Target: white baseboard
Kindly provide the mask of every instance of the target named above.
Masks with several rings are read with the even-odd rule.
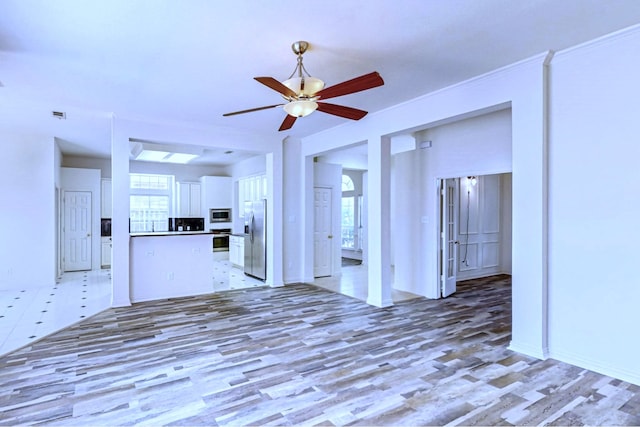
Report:
[[[285,281],[275,282],[269,283],[267,280],[267,285],[272,288],[283,287],[285,285],[284,282]]]
[[[112,308],[127,307],[132,305],[131,301],[128,299],[123,299],[121,300],[112,300],[111,302],[111,306]]]
[[[540,347],[524,343],[517,343],[512,340],[509,345],[508,349],[518,353],[524,354],[538,359],[544,360],[548,358],[548,349],[544,347]]]
[[[549,354],[550,358],[582,368],[631,383],[640,386],[640,370],[633,370],[621,369],[618,367],[593,359],[568,352],[559,351],[554,351]]]
[[[367,298],[366,304],[372,305],[379,308],[383,308],[393,306],[393,301],[391,298],[382,300],[377,299],[373,298]]]

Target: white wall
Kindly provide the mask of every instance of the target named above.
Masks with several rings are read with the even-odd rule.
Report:
[[[332,191],[332,216],[331,220],[333,240],[332,241],[332,247],[331,274],[336,275],[341,273],[341,239],[337,237],[341,236],[341,199],[342,195],[341,186],[342,169],[341,165],[318,162],[314,164],[314,187],[329,187]]]
[[[357,150],[348,149],[346,150],[333,151],[317,157],[319,162],[328,163],[341,164],[343,168],[353,169],[366,170],[368,166],[368,161],[366,153],[362,153]]]
[[[417,289],[426,289],[426,281],[418,275],[418,269],[419,259],[416,255],[423,242],[420,232],[423,228],[421,224],[423,199],[427,198],[425,176],[422,175],[423,171],[420,164],[420,151],[409,151],[392,156],[391,179],[391,261],[394,266],[394,288],[411,292],[418,293]]]
[[[65,167],[75,168],[98,169],[101,171],[101,178],[111,178],[111,160],[108,158],[101,158],[78,156],[63,155],[62,166]]]
[[[640,158],[639,82],[640,64],[637,54],[640,43],[640,26],[631,30],[556,55],[551,67],[550,169],[549,350],[552,357],[640,384],[640,368],[638,361],[640,346],[638,339],[640,288],[637,277],[640,206],[638,202],[638,162]]]
[[[101,269],[101,263],[101,186],[100,169],[95,169],[73,168],[62,167],[61,172],[61,186],[63,197],[65,191],[90,191],[92,194],[92,210],[91,214],[92,224],[92,234],[91,238],[92,246],[92,269]],[[64,239],[64,234],[60,237]]]
[[[266,169],[266,160],[265,155],[258,155],[242,161],[235,164],[230,167],[231,176],[235,179],[253,175],[265,173]]]
[[[62,219],[61,215],[63,206],[62,199],[61,180],[62,154],[57,141],[54,145],[54,181],[55,185],[54,204],[54,243],[55,249],[54,253],[55,267],[55,276],[60,277],[63,272],[62,258],[60,255],[63,251],[63,247],[61,239],[62,233]]]
[[[3,202],[0,208],[0,289],[19,289],[49,286],[55,284],[56,270],[55,211],[56,147],[54,139],[28,135],[4,132],[0,134],[0,145],[4,148],[0,160],[0,193]]]

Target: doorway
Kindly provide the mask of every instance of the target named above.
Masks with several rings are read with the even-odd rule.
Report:
[[[327,187],[314,187],[314,277],[325,277],[331,275],[332,267],[332,241],[333,237],[332,232],[332,189]]]
[[[64,191],[64,272],[74,271],[91,270],[92,266],[92,193],[89,191]]]
[[[439,226],[438,277],[440,285],[440,297],[446,297],[456,292],[456,281],[481,278],[501,274],[511,274],[512,223],[511,218],[511,173],[471,176],[443,179],[438,179],[440,216]]]

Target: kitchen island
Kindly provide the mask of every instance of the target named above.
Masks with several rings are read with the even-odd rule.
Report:
[[[210,293],[214,292],[212,275],[213,271],[212,233],[204,231],[183,231],[175,232],[131,233],[130,243],[130,296],[133,303],[137,302]]]

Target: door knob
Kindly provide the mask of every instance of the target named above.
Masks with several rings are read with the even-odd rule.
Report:
[[[331,239],[333,238],[333,235],[328,235],[328,238]]]
[[[89,233],[87,233],[87,237],[90,237],[92,235]]]

